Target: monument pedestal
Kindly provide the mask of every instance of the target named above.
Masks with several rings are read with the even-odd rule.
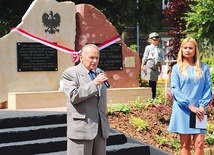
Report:
[[[8,97],[7,108],[12,110],[21,109],[31,109],[46,108],[61,107],[65,107],[66,105],[66,97],[63,91],[44,91],[40,92],[14,92],[8,93]],[[129,101],[133,101],[137,99],[139,96],[142,100],[146,100],[151,97],[151,88],[149,87],[133,87],[131,88],[113,88],[107,89],[107,100],[108,104],[113,103],[115,104],[120,103],[128,103]]]
[[[62,107],[66,106],[66,98],[64,92],[60,91],[43,91],[41,92],[16,92],[8,93],[8,109],[32,109],[43,108]]]
[[[112,88],[107,90],[107,99],[108,103],[115,103],[113,104],[122,103],[128,103],[130,101],[135,101],[139,96],[141,100],[147,100],[147,99],[152,97],[151,90],[151,88],[149,87],[132,87],[130,88]]]

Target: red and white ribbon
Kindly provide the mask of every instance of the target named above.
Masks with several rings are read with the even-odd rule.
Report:
[[[74,50],[64,46],[57,44],[55,44],[55,43],[38,37],[34,35],[29,33],[30,32],[27,32],[20,28],[16,28],[16,27],[11,29],[11,32],[16,32],[30,39],[45,45],[53,48],[64,52],[67,53],[72,54],[73,60],[75,62],[77,62],[79,59],[79,55],[80,51],[78,52],[77,52]],[[113,38],[106,41],[98,46],[99,50],[101,50],[121,40],[119,36],[117,36]]]
[[[121,40],[119,36],[117,36],[113,38],[108,40],[103,43],[99,45],[98,46],[99,50],[101,50],[117,42]]]

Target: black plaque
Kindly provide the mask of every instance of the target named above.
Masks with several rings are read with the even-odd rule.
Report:
[[[58,70],[57,55],[57,50],[50,47],[44,45],[40,43],[26,42],[18,42],[17,45],[17,70],[18,72],[25,71],[56,71]]]
[[[100,51],[100,58],[99,62],[98,67],[104,70],[121,70],[123,69],[122,62],[122,44],[120,43],[116,43],[114,44],[113,44],[105,48]]]

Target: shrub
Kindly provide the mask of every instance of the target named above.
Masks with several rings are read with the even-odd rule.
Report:
[[[142,109],[146,108],[147,105],[145,104],[141,101],[140,97],[136,97],[138,98],[134,101],[129,101],[128,104],[133,108],[137,108]]]
[[[131,111],[129,106],[121,103],[117,103],[119,104],[114,104],[107,107],[107,113],[110,114],[114,114],[112,113],[117,112],[130,113]]]
[[[181,146],[180,139],[171,139],[170,142],[173,148],[177,149],[176,150],[180,149]]]
[[[148,123],[140,118],[132,116],[131,117],[131,122],[137,129],[135,130],[140,131],[146,129],[148,125]]]
[[[207,126],[207,132],[205,137],[205,141],[209,144],[214,144],[214,124],[212,124],[208,123]]]
[[[212,134],[207,132],[205,137],[205,141],[209,144],[214,144],[214,131]]]
[[[165,137],[161,136],[157,136],[157,140],[160,145],[167,145],[168,139]]]

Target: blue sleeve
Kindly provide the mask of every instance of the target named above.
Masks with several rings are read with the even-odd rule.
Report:
[[[206,64],[202,65],[204,73],[205,79],[205,84],[203,90],[203,96],[201,100],[199,100],[199,104],[204,107],[207,107],[209,104],[212,98],[212,87],[211,82],[210,71],[208,65],[204,65]]]
[[[178,66],[177,64],[173,66],[171,76],[171,89],[174,99],[177,103],[179,105],[183,107],[187,107],[186,108],[190,105],[190,102],[185,94],[182,93],[180,87],[181,87],[180,82],[180,77],[178,73]]]

